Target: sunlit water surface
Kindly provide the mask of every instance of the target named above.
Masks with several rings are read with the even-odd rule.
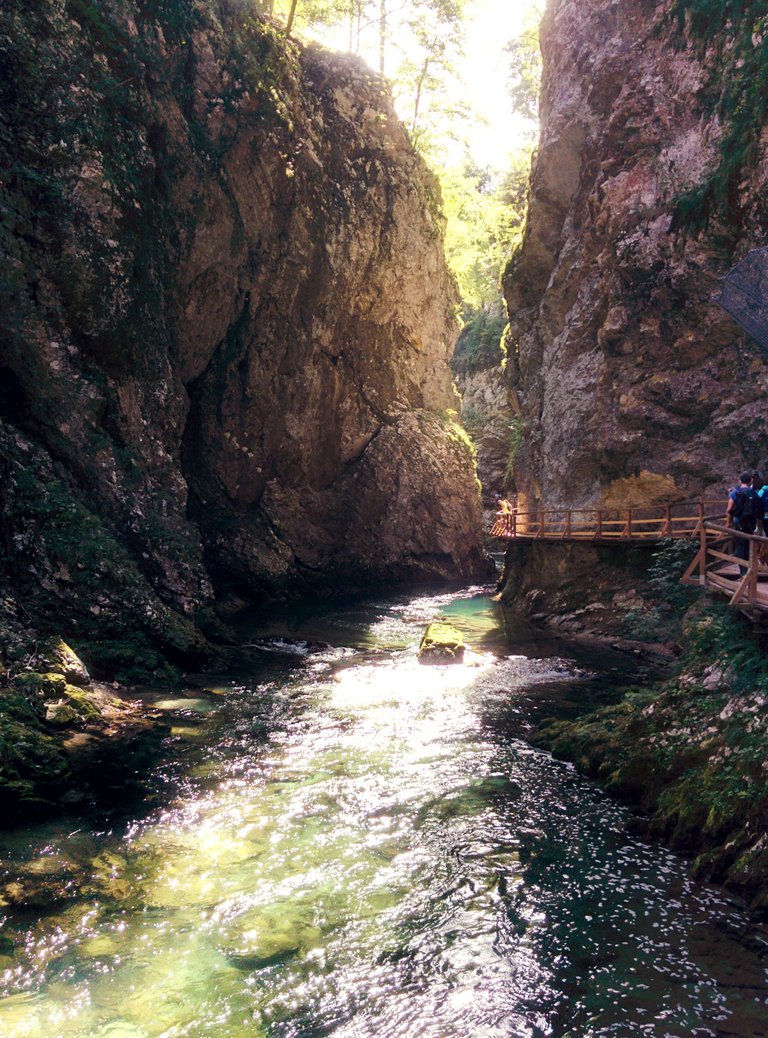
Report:
[[[528,746],[522,737],[536,712],[567,711],[569,703],[595,690],[595,679],[561,647],[503,623],[502,609],[480,593],[361,604],[301,618],[287,613],[249,631],[257,659],[250,678],[221,679],[218,696],[195,693],[158,704],[172,719],[167,766],[155,774],[154,794],[162,805],[101,833],[75,821],[0,837],[7,884],[16,870],[57,879],[59,900],[5,911],[0,1035],[6,1038],[119,1038],[241,1036],[252,1038],[442,1038],[768,1035],[765,937],[715,890],[691,885],[678,858],[626,835],[626,811],[565,765]],[[442,615],[461,628],[477,653],[468,666],[419,666],[415,651],[426,622]]]

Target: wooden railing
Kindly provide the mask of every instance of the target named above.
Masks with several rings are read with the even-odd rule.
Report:
[[[530,512],[504,511],[498,513],[490,535],[504,539],[609,542],[613,540],[652,543],[665,538],[689,538],[699,535],[706,515],[718,508],[723,509],[725,495],[720,499],[681,502],[664,506],[620,509],[542,509]]]
[[[709,516],[704,519],[699,532],[700,541],[698,553],[682,578],[683,583],[708,589],[727,595],[730,605],[739,608],[755,607],[762,610],[768,609],[768,584],[760,584],[761,578],[768,579],[768,539],[762,535],[741,533],[726,526],[722,516]],[[744,555],[736,555],[738,543],[743,545]]]

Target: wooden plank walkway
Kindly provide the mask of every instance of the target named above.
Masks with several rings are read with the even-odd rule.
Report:
[[[702,524],[699,534],[699,550],[682,579],[682,583],[703,588],[725,596],[731,606],[756,616],[768,610],[768,539],[760,534],[750,535],[732,530],[725,525],[723,517],[707,517]],[[742,545],[743,556],[736,555],[737,545]]]
[[[681,502],[665,506],[623,509],[541,509],[529,512],[522,512],[515,510],[498,512],[491,532],[491,536],[511,540],[525,540],[588,541],[594,543],[619,541],[652,544],[666,538],[690,538],[698,535],[705,516],[723,507],[723,499],[709,501],[703,500]]]
[[[541,509],[531,512],[499,511],[491,532],[493,537],[526,542],[575,542],[635,546],[640,544],[655,545],[665,538],[699,540],[697,554],[682,578],[682,583],[703,588],[726,597],[730,605],[755,616],[768,611],[768,539],[760,534],[750,535],[733,530],[726,525],[722,498],[716,501],[702,500],[652,508],[619,510],[597,509]],[[737,545],[742,545],[742,555],[737,555]],[[706,514],[717,509],[716,514]]]

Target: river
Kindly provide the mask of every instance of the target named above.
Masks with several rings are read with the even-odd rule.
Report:
[[[615,660],[573,650],[510,619],[481,588],[462,592],[273,610],[269,622],[254,617],[242,624],[255,661],[240,673],[206,678],[207,690],[151,700],[168,722],[164,755],[154,768],[145,797],[109,819],[79,816],[0,835],[3,886],[40,884],[30,903],[0,908],[0,1034],[5,1038],[373,1038],[679,1038],[768,1035],[767,936],[717,889],[690,883],[680,859],[629,834],[627,811],[567,765],[527,745],[524,735],[542,714],[568,714],[584,696],[598,700],[622,675]],[[470,666],[420,666],[415,652],[426,623],[439,616],[459,627],[474,650]]]

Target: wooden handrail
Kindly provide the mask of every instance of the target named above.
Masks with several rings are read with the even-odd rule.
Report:
[[[539,509],[535,511],[506,511],[498,513],[491,532],[493,536],[505,539],[531,539],[584,540],[607,541],[621,539],[626,541],[647,543],[667,537],[680,538],[697,536],[704,520],[705,506],[716,507],[722,503],[720,499],[709,501],[700,500],[622,510],[615,508],[581,508]],[[723,518],[721,513],[715,518]]]
[[[736,608],[763,611],[768,610],[768,586],[760,587],[760,576],[768,577],[768,565],[763,559],[768,543],[767,537],[757,533],[749,534],[733,529],[723,522],[720,516],[701,517],[698,552],[682,578],[682,583],[701,587],[727,596],[730,605]],[[732,543],[743,541],[748,545],[747,556],[733,554]]]

